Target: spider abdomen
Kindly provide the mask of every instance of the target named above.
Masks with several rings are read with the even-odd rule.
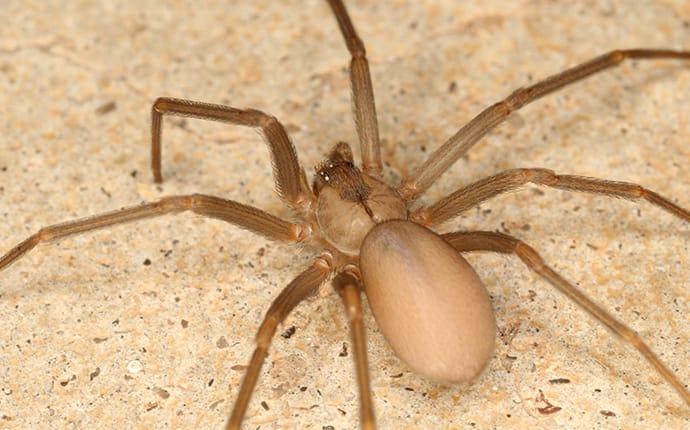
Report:
[[[431,380],[442,382],[469,382],[477,377],[493,354],[496,326],[489,295],[475,271],[460,254],[440,237],[424,227],[409,221],[396,220],[379,224],[372,229],[364,240],[360,254],[360,268],[365,289],[371,309],[382,332],[396,353],[415,372]]]

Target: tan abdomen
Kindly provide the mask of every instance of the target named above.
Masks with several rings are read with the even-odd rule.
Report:
[[[375,226],[364,239],[360,255],[362,278],[371,309],[382,332],[399,357],[409,365],[414,372],[434,381],[455,382],[468,382],[477,377],[493,354],[496,327],[489,295],[475,271],[460,254],[433,232],[411,221],[390,221]]]

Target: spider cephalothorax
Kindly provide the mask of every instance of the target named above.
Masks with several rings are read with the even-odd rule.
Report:
[[[349,145],[341,141],[333,149],[326,160],[317,167],[314,185],[314,190],[318,197],[316,213],[319,228],[327,242],[331,244],[339,251],[347,255],[354,256],[358,255],[362,240],[375,224],[392,219],[407,219],[407,209],[404,201],[395,190],[384,182],[364,173],[355,166]]]

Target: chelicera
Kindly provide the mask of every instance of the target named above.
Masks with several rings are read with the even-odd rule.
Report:
[[[239,429],[276,330],[290,312],[329,279],[342,298],[351,326],[361,405],[361,421],[364,428],[376,427],[370,391],[360,293],[365,293],[381,331],[402,360],[415,372],[436,382],[472,382],[482,371],[493,354],[496,326],[489,296],[477,274],[462,256],[461,252],[484,251],[515,254],[529,267],[642,354],[689,405],[689,391],[632,330],[614,318],[548,266],[534,249],[510,235],[485,231],[464,231],[440,235],[430,229],[451,219],[486,200],[529,183],[573,191],[647,201],[688,222],[690,213],[660,195],[637,184],[560,174],[544,169],[517,169],[501,172],[466,186],[429,206],[419,207],[414,203],[434,182],[489,131],[522,106],[563,87],[614,66],[627,59],[690,59],[689,51],[633,49],[613,51],[515,92],[480,113],[433,153],[418,169],[395,185],[384,182],[377,119],[369,67],[364,48],[341,0],[328,0],[351,55],[350,71],[355,120],[361,151],[361,164],[357,166],[348,143],[337,143],[318,167],[310,183],[283,125],[277,119],[261,111],[169,98],[158,98],[152,107],[152,166],[155,182],[161,182],[161,135],[164,115],[173,115],[200,118],[260,129],[268,143],[273,163],[277,194],[301,221],[295,222],[281,219],[256,208],[214,196],[200,194],[172,196],[150,203],[43,228],[0,257],[0,270],[7,267],[40,243],[117,224],[184,211],[222,220],[274,240],[316,247],[324,251],[313,263],[284,288],[270,306],[256,336],[256,346],[226,428]]]

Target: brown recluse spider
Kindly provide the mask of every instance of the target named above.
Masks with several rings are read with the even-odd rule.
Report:
[[[350,71],[355,121],[361,149],[361,169],[356,166],[348,143],[338,142],[309,182],[283,125],[277,119],[261,111],[169,98],[157,98],[152,109],[152,165],[155,182],[161,182],[161,134],[164,115],[184,116],[231,123],[261,130],[269,146],[275,175],[275,187],[282,201],[301,219],[297,222],[286,221],[251,206],[209,195],[196,194],[171,196],[149,203],[42,228],[0,257],[0,271],[41,243],[130,221],[187,211],[222,220],[276,241],[321,247],[324,253],[283,289],[270,306],[256,337],[256,346],[226,428],[239,429],[277,327],[298,304],[315,293],[330,277],[342,299],[350,322],[361,407],[361,426],[374,429],[375,421],[370,392],[361,299],[363,289],[380,328],[398,355],[417,373],[437,382],[471,382],[480,374],[492,356],[496,329],[489,296],[475,272],[459,253],[481,251],[512,254],[626,342],[636,348],[685,402],[690,405],[689,391],[632,330],[615,319],[547,265],[533,248],[511,235],[487,231],[461,231],[439,235],[430,230],[495,196],[531,183],[559,189],[648,202],[688,222],[690,213],[658,194],[637,184],[562,174],[540,168],[505,170],[465,186],[430,205],[419,207],[414,203],[431,185],[488,132],[521,107],[560,88],[617,65],[627,59],[690,59],[690,51],[635,49],[613,51],[517,91],[483,111],[436,150],[420,167],[397,184],[389,185],[382,180],[382,162],[372,84],[364,48],[341,1],[328,0],[351,55]]]

